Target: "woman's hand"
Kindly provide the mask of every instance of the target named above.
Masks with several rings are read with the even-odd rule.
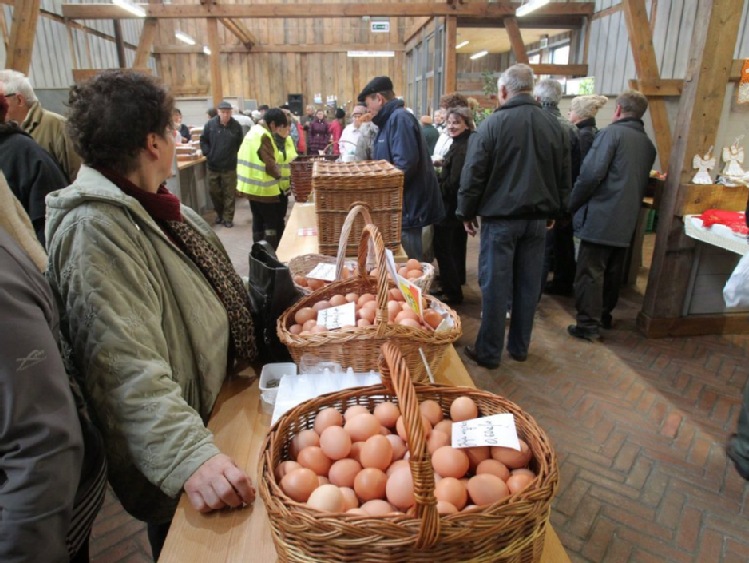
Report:
[[[204,513],[228,507],[234,508],[253,503],[255,496],[255,491],[248,475],[243,471],[225,454],[218,454],[201,465],[185,483],[184,488],[193,507],[200,512]]]

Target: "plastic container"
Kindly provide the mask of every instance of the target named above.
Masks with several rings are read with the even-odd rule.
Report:
[[[284,375],[297,375],[297,367],[295,363],[291,362],[281,362],[279,363],[270,363],[263,366],[260,378],[259,387],[263,404],[263,411],[267,413],[272,414],[274,408],[276,397],[281,379]]]

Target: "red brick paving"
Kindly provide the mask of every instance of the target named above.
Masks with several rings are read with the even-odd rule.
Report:
[[[736,563],[749,561],[748,488],[723,455],[724,438],[734,430],[747,375],[749,336],[717,336],[648,340],[635,331],[635,318],[642,300],[643,269],[636,289],[626,289],[616,312],[614,330],[606,331],[604,343],[592,344],[571,339],[564,330],[574,319],[573,299],[543,297],[539,307],[528,361],[520,364],[505,357],[499,370],[491,372],[465,362],[478,386],[509,397],[534,416],[553,441],[560,461],[560,489],[553,505],[552,522],[571,559],[576,562],[655,562]],[[143,524],[133,522],[109,496],[95,527],[92,543],[93,562],[141,563],[151,561]],[[459,308],[465,333],[456,347],[472,343],[479,325],[480,297],[476,281],[477,240],[470,240],[466,300]],[[239,272],[246,275],[251,236],[247,203],[238,200],[235,229],[217,228]]]

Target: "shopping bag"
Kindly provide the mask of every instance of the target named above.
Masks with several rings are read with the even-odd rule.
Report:
[[[745,307],[749,306],[749,253],[746,253],[739,261],[736,267],[727,282],[723,290],[724,301],[727,307]]]
[[[253,244],[249,257],[249,291],[256,336],[258,343],[259,358],[262,363],[291,361],[291,357],[286,347],[280,342],[276,333],[276,322],[283,312],[303,296],[302,292],[296,288],[288,267],[279,261],[271,245],[265,240]]]

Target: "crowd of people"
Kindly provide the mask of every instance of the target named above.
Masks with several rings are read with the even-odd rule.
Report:
[[[0,469],[6,478],[0,489],[0,561],[88,561],[88,537],[108,480],[127,512],[146,523],[154,558],[158,558],[181,491],[202,512],[253,503],[254,489],[247,474],[217,447],[205,425],[225,377],[248,366],[257,356],[249,297],[213,227],[166,189],[177,145],[192,137],[170,93],[151,76],[109,70],[70,90],[68,120],[41,107],[25,75],[0,70],[0,332],[0,402],[9,416],[0,417]],[[440,299],[453,306],[464,301],[467,237],[480,235],[478,269],[482,311],[476,342],[464,349],[468,360],[491,371],[501,365],[505,349],[513,361],[526,361],[531,343],[534,316],[541,294],[575,295],[576,322],[568,327],[570,337],[596,342],[612,324],[629,246],[656,151],[641,122],[649,102],[640,92],[628,91],[616,97],[613,123],[598,131],[595,115],[609,100],[592,94],[573,98],[568,119],[560,113],[561,85],[553,79],[537,81],[529,65],[509,67],[498,80],[497,109],[477,127],[468,98],[457,92],[442,97],[438,112],[417,119],[396,94],[390,77],[375,77],[361,89],[347,124],[343,108],[331,115],[311,105],[299,119],[286,107],[261,107],[248,118],[221,101],[202,129],[200,147],[207,160],[209,191],[219,226],[233,227],[236,193],[250,200],[253,239],[277,246],[284,232],[292,162],[299,155],[337,154],[341,161],[387,160],[404,173],[401,245],[410,259],[438,262]]]

